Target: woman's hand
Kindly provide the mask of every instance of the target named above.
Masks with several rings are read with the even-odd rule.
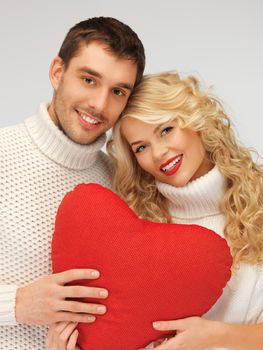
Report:
[[[49,327],[49,329],[48,334],[46,340],[46,346],[51,350],[82,350],[77,346],[78,331],[76,328],[78,324],[79,323],[67,322],[61,322],[53,324]]]
[[[158,345],[166,343],[168,340],[169,339],[174,336],[172,335],[168,336],[162,338],[158,338],[160,339],[154,341],[147,345],[145,349],[153,349],[157,347]],[[138,350],[140,350],[139,348]]]
[[[203,319],[199,317],[190,317],[184,319],[172,321],[162,321],[154,323],[154,328],[158,330],[163,331],[171,330],[175,331],[176,335],[168,340],[164,343],[154,348],[157,350],[203,350],[209,347],[216,346],[217,341],[216,336],[218,323],[214,321],[210,321]]]

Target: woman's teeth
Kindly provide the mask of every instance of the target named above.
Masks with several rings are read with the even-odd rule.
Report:
[[[166,166],[162,168],[161,167],[161,171],[165,172],[170,170],[181,160],[181,156],[177,158],[170,163]]]

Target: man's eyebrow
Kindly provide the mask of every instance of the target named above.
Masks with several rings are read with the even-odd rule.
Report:
[[[128,90],[132,90],[133,88],[134,87],[130,84],[124,83],[120,83],[116,85],[118,86]]]
[[[78,70],[81,72],[86,73],[94,76],[100,78],[102,78],[102,75],[98,72],[94,70],[87,67],[83,67]]]
[[[78,70],[83,73],[84,73],[97,77],[101,79],[102,77],[102,75],[98,72],[90,68],[86,67],[83,67]],[[117,83],[116,85],[117,87],[121,87],[128,90],[132,90],[133,89],[133,85],[126,83]]]

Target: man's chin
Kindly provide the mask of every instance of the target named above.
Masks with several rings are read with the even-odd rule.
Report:
[[[78,130],[76,125],[75,129],[72,128],[67,130],[67,129],[62,126],[64,125],[59,124],[58,126],[59,128],[67,138],[68,138],[73,142],[80,145],[88,145],[93,143],[105,133],[105,130],[102,130],[102,128],[95,130],[96,129],[90,130],[84,130],[81,128]]]

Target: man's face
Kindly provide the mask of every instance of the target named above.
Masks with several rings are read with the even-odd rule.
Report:
[[[55,58],[51,66],[50,73],[51,82],[54,88],[54,96],[49,107],[49,114],[56,125],[73,141],[79,144],[90,144],[109,129],[110,129],[117,120],[124,108],[127,102],[135,83],[137,71],[137,66],[133,61],[118,57],[106,50],[106,45],[96,41],[83,45],[76,56],[72,58],[66,70],[63,62],[59,57]]]

